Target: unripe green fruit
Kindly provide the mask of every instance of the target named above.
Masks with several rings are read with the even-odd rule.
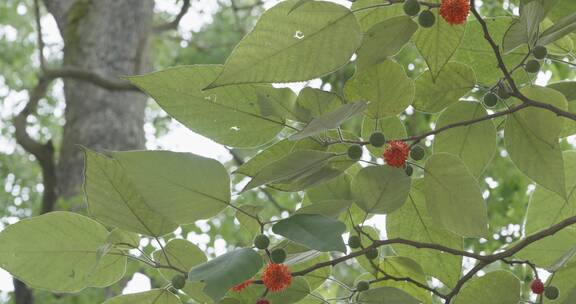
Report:
[[[408,176],[412,176],[413,172],[413,167],[411,165],[407,164],[405,168],[404,167],[405,172]]]
[[[498,97],[501,99],[506,99],[510,98],[510,94],[506,88],[502,86],[499,86],[497,92]]]
[[[425,155],[425,151],[422,147],[417,145],[412,148],[410,152],[410,156],[412,159],[417,161],[423,159]]]
[[[269,238],[265,235],[261,234],[261,235],[256,236],[254,240],[254,244],[256,248],[264,250],[265,249],[269,247],[270,242]]]
[[[371,260],[377,258],[379,254],[377,249],[375,248],[370,248],[365,254],[366,257]]]
[[[533,56],[538,59],[544,59],[547,55],[548,53],[546,47],[542,46],[536,46],[532,51]]]
[[[540,69],[540,63],[536,60],[529,60],[525,65],[525,70],[529,73],[537,73]]]
[[[185,286],[186,280],[184,276],[182,275],[176,275],[172,278],[171,283],[173,288],[178,289],[178,290],[183,288]]]
[[[419,15],[418,20],[420,26],[426,28],[432,27],[434,25],[436,17],[435,16],[430,10],[424,10],[426,11],[422,11]]]
[[[374,132],[376,133],[372,133],[369,139],[370,144],[375,147],[381,147],[386,143],[386,139],[383,133],[379,132]]]
[[[354,146],[350,146],[347,151],[348,157],[353,160],[357,160],[361,158],[363,153],[362,147],[358,145],[352,145]]]
[[[366,281],[359,281],[357,284],[357,290],[360,292],[368,290],[370,287],[370,283]]]
[[[276,249],[271,252],[271,256],[270,257],[273,263],[279,264],[284,262],[286,259],[287,255],[285,250],[283,249]]]
[[[359,237],[355,235],[351,236],[350,237],[348,240],[348,244],[352,249],[356,249],[360,247],[361,247],[361,241]]]
[[[411,16],[416,16],[420,12],[421,6],[420,8],[420,3],[416,0],[406,0],[403,5],[403,9],[406,15]]]
[[[491,92],[490,92],[485,95],[484,96],[483,100],[484,104],[488,107],[492,107],[496,105],[498,101],[498,99],[497,95]]]
[[[547,288],[546,286],[544,293],[545,297],[551,300],[553,300],[557,299],[559,295],[559,291],[557,287],[553,286],[548,286]]]

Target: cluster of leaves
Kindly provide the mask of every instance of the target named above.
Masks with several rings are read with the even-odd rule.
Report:
[[[188,153],[162,151],[98,152],[85,148],[85,194],[91,218],[76,213],[54,212],[15,223],[0,233],[0,266],[32,287],[59,292],[77,292],[87,287],[108,287],[123,277],[129,257],[158,270],[167,283],[166,288],[112,298],[104,303],[180,303],[184,295],[199,303],[315,303],[338,302],[371,303],[515,303],[532,300],[530,294],[522,291],[521,280],[508,270],[519,263],[535,273],[537,268],[551,272],[548,288],[532,283],[533,293],[546,294],[551,303],[572,303],[576,296],[574,271],[576,206],[576,154],[560,144],[562,139],[576,132],[574,117],[576,102],[576,82],[562,82],[543,87],[532,84],[541,60],[558,60],[572,53],[576,14],[558,16],[557,11],[574,12],[574,4],[568,1],[522,1],[518,18],[502,17],[452,24],[439,17],[440,2],[421,2],[435,21],[413,21],[414,12],[401,1],[357,0],[350,9],[330,2],[287,0],[264,12],[253,30],[243,38],[223,65],[197,65],[177,67],[127,79],[150,96],[172,117],[197,133],[234,148],[265,147],[232,173],[244,177],[231,187],[230,174],[220,162]],[[524,230],[527,237],[491,256],[465,251],[464,240],[488,237],[490,220],[478,179],[491,163],[501,137],[511,162],[537,185],[529,203]],[[160,240],[180,226],[216,216],[226,208],[234,210],[238,222],[256,238],[255,247],[237,248],[210,260],[193,242],[175,238],[164,243]],[[283,219],[262,217],[262,206],[236,203],[247,194],[268,189],[304,194],[300,208]],[[306,87],[297,96],[290,89],[274,87],[272,83],[303,81],[325,76],[349,64],[352,59],[357,68],[353,77],[347,80],[341,94]],[[409,105],[421,113],[440,113],[432,131],[409,135],[403,113]],[[429,69],[413,80],[395,59],[406,45],[413,43]],[[331,273],[331,267],[353,259],[363,270],[352,287],[338,281]],[[161,248],[149,255],[140,249],[140,238],[156,239]],[[365,224],[372,216],[386,214],[386,232]],[[341,286],[333,298],[326,298],[314,291],[329,284]],[[281,263],[291,271],[280,278],[268,270]],[[462,274],[464,256],[478,261],[472,269]],[[501,265],[479,278],[476,273],[499,261]],[[342,127],[349,121],[360,121],[360,132]],[[432,146],[425,151],[419,143],[428,138]],[[486,37],[503,44],[494,50]],[[347,246],[342,235],[346,233],[351,235]]]

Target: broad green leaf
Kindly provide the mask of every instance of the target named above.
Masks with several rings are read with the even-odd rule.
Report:
[[[576,261],[573,261],[558,271],[552,276],[550,278],[549,284],[555,286],[559,289],[560,293],[558,298],[554,301],[547,300],[545,303],[572,304],[576,299],[576,282],[574,279],[576,276]]]
[[[368,117],[375,119],[399,114],[404,111],[413,100],[415,90],[414,85],[414,81],[408,78],[403,68],[397,63],[391,60],[387,60],[377,65],[374,65],[363,70],[358,70],[352,79],[347,81],[344,91],[347,98],[353,102],[366,101],[370,102],[365,113]]]
[[[216,302],[224,296],[228,290],[244,281],[253,277],[263,266],[263,262],[261,256],[253,250],[248,248],[244,248],[233,251],[217,257],[205,263],[196,266],[191,269],[188,275],[188,280],[193,282],[198,281],[205,283],[204,292]]]
[[[519,19],[512,22],[505,34],[502,41],[503,50],[507,53],[513,50],[523,44],[528,44],[529,46],[533,46],[538,38],[539,29],[539,25],[545,16],[543,6],[537,1],[533,1],[521,7]]]
[[[352,182],[352,190],[358,206],[368,213],[385,214],[393,212],[402,206],[405,202],[410,189],[410,179],[402,169],[385,166],[370,166],[362,169],[354,178]]]
[[[383,249],[386,248],[382,246],[377,249],[378,251],[378,256],[375,260],[370,260],[364,255],[359,256],[355,258],[360,266],[373,278],[378,274],[378,270],[374,267],[372,263],[379,266],[380,259],[383,255]],[[348,229],[355,232],[351,232],[351,235],[356,235],[360,237],[362,247],[366,248],[373,243],[372,239],[381,239],[380,232],[375,228],[371,226],[362,226],[363,234],[359,234],[352,228]],[[357,225],[365,218],[362,218],[360,222],[354,222],[355,225]],[[353,251],[361,250],[359,249],[352,250]],[[347,216],[347,220],[351,219]]]
[[[390,256],[392,257],[387,257],[380,262],[379,267],[384,273],[397,278],[403,278],[408,277],[424,285],[427,285],[426,277],[421,266],[412,259],[400,256]],[[431,303],[431,293],[424,289],[417,286],[412,283],[392,280],[386,280],[371,285],[371,288],[380,287],[391,287],[399,289],[409,294],[423,303]]]
[[[527,246],[519,252],[515,254],[516,257],[523,260],[529,260],[540,268],[551,268],[555,264],[563,257],[571,251],[576,243],[576,229],[573,227],[567,227],[551,236],[542,239]]]
[[[227,60],[223,71],[207,88],[212,88],[225,85],[245,83],[272,82],[289,82],[309,80],[333,72],[347,63],[360,44],[362,39],[361,29],[353,14],[345,7],[330,2],[310,2],[291,12],[297,0],[289,0],[276,5],[263,14],[252,31],[240,41]]]
[[[352,200],[352,195],[350,186],[351,178],[348,174],[344,174],[327,182],[314,187],[312,187],[306,190],[306,196],[309,201],[313,203],[331,200]]]
[[[397,16],[385,20],[371,27],[366,33],[362,44],[357,52],[359,69],[363,69],[383,61],[387,58],[393,56],[399,52],[405,44],[407,44],[412,36],[418,29],[418,25],[408,16]]]
[[[310,122],[315,117],[319,117],[326,113],[331,112],[335,110],[344,104],[344,100],[338,95],[334,93],[325,91],[318,89],[307,87],[301,90],[296,100],[294,112],[296,117],[303,122]]]
[[[491,272],[482,277],[474,278],[464,285],[462,289],[454,299],[454,304],[468,304],[472,303],[477,304],[505,304],[518,303],[520,300],[521,285],[519,279],[509,272],[500,270]]]
[[[278,161],[292,152],[303,150],[321,150],[325,148],[319,143],[311,139],[306,139],[296,142],[286,139],[281,141],[280,141],[262,151],[239,167],[235,172],[248,176],[253,177],[265,167],[276,161]]]
[[[85,148],[85,166],[84,189],[89,213],[104,224],[130,231],[151,236],[160,236],[173,231],[177,228],[177,224],[169,220],[152,208],[139,192],[118,161]]]
[[[246,191],[253,188],[266,184],[273,183],[280,183],[287,182],[301,178],[306,177],[318,172],[330,159],[336,156],[337,154],[312,150],[303,150],[291,153],[282,158],[263,167],[244,188],[242,191]]]
[[[107,243],[117,246],[121,248],[135,248],[139,247],[140,241],[140,237],[137,233],[130,232],[115,228],[108,234],[107,239]]]
[[[406,128],[401,120],[396,116],[380,119],[376,119],[364,118],[362,126],[361,134],[363,139],[368,140],[371,134],[375,132],[382,132],[385,136],[387,140],[403,139],[407,137],[407,133]],[[371,145],[366,145],[367,149],[376,157],[382,157],[384,151],[386,147],[385,145],[379,148],[375,147]]]
[[[164,246],[164,250],[158,250],[154,252],[152,256],[155,261],[162,265],[169,265],[166,256],[167,256],[171,265],[183,271],[188,272],[192,267],[206,262],[207,258],[202,250],[192,243],[183,239],[172,239]],[[198,282],[193,282],[187,281],[182,291],[197,301],[204,303],[210,301],[210,298],[201,291],[205,284]],[[180,272],[166,268],[159,268],[159,271],[164,278],[169,281],[176,275],[181,274]]]
[[[435,153],[442,152],[446,152],[458,156],[466,165],[472,174],[477,177],[480,176],[493,157],[496,151],[497,136],[497,132],[496,128],[491,120],[487,120],[473,124],[450,129],[436,135],[433,147]],[[451,106],[440,115],[436,124],[436,129],[444,127],[451,124],[479,118],[488,114],[481,103],[461,102]]]
[[[450,105],[457,103],[461,97],[470,91],[474,87],[476,80],[473,70],[466,65],[454,62],[450,62],[445,65],[443,70],[439,73],[435,80],[429,69],[416,79],[416,93],[413,105],[415,109],[424,112],[435,113],[441,111]]]
[[[246,229],[251,236],[255,236],[261,233],[261,228],[258,222],[254,218],[247,215],[246,213],[253,215],[256,215],[265,208],[263,206],[247,205],[242,205],[244,206],[237,207],[244,212],[236,211],[235,215],[241,226]]]
[[[429,28],[421,28],[416,34],[414,38],[416,46],[429,68],[433,80],[436,79],[444,67],[448,62],[460,45],[465,32],[466,24],[462,25],[450,25],[438,15],[438,10],[432,10],[436,17],[436,21],[433,27]],[[437,0],[432,2],[438,3],[441,1]]]
[[[547,45],[558,40],[559,39],[575,31],[576,31],[576,12],[561,19],[554,23],[554,25],[545,30],[540,36],[538,43],[542,45]]]
[[[131,180],[151,209],[173,222],[179,224],[188,224],[200,219],[206,219],[214,216],[227,207],[230,201],[230,182],[228,174],[224,166],[215,160],[188,153],[181,153],[166,151],[133,151],[129,152],[114,152],[113,155],[118,161],[128,177]]]
[[[119,251],[113,249],[102,257],[101,250],[107,243],[108,232],[104,226],[89,218],[75,213],[67,212],[52,212],[39,216],[22,220],[5,228],[0,234],[0,266],[17,278],[26,283],[29,287],[49,290],[55,292],[77,292],[87,287],[106,287],[121,279],[124,274],[126,265],[126,257],[121,255]]]
[[[422,179],[414,180],[411,191],[406,203],[397,211],[387,216],[386,221],[386,229],[389,238],[402,238],[425,243],[433,243],[456,249],[463,249],[463,243],[462,238],[444,228],[428,214],[426,207],[424,195],[422,191],[423,186]],[[449,287],[454,287],[461,274],[462,257],[449,254],[434,250],[419,249],[412,247],[398,244],[392,246],[398,255],[410,258],[420,264],[426,274],[433,276],[440,280]]]
[[[341,235],[346,231],[346,227],[344,223],[329,217],[318,214],[295,214],[288,218],[280,221],[272,226],[273,232],[295,242],[323,252],[330,251],[336,251],[345,252],[346,248]]]
[[[521,171],[537,183],[566,198],[563,159],[558,139],[563,127],[563,120],[548,110],[535,108],[527,108],[508,116],[505,127],[504,139],[507,152],[514,163]],[[537,101],[548,103],[565,110],[567,106],[566,98],[560,93],[550,88],[531,86],[520,90],[527,97]]]
[[[154,289],[149,291],[138,293],[132,294],[128,294],[117,296],[106,301],[102,304],[182,304],[179,298],[167,289]]]
[[[306,252],[300,253],[293,255],[289,255],[286,260],[285,263],[293,273],[294,272],[300,271],[313,266],[319,263],[326,262],[330,261],[332,258],[330,253],[322,253],[315,250],[311,250]],[[322,267],[305,275],[304,277],[306,281],[307,281],[311,291],[315,290],[323,284],[330,276],[332,271],[330,267]]]
[[[375,6],[382,4],[382,0],[364,0],[360,1],[353,1],[352,7],[352,11],[354,11],[357,19],[360,24],[363,31],[366,31],[378,23],[384,21],[389,18],[396,16],[401,16],[405,15],[402,8],[402,5],[400,4],[385,6]]]
[[[367,106],[367,102],[357,102],[353,103],[348,103],[341,106],[333,111],[326,113],[314,118],[300,131],[290,136],[290,140],[298,140],[315,135],[317,135],[325,131],[338,128],[341,124],[362,112]]]
[[[484,37],[482,29],[478,22],[469,22],[462,43],[453,57],[455,61],[466,63],[474,70],[478,82],[483,85],[488,86],[492,86],[503,76],[501,71],[498,67],[494,53],[491,47]],[[497,18],[485,18],[490,34],[495,41],[501,41],[504,34],[512,20],[510,17],[501,17]],[[508,67],[511,68],[522,62],[528,50],[524,47],[505,55],[503,59]],[[517,69],[513,75],[516,81],[524,81],[526,78],[525,72],[521,69]],[[444,40],[440,40],[441,45]]]
[[[318,214],[334,218],[338,218],[339,215],[348,209],[353,202],[350,200],[339,199],[341,200],[335,199],[337,200],[330,200],[317,202],[313,202],[312,204],[305,206],[299,209],[294,213],[298,214]]]
[[[564,95],[568,102],[568,111],[572,113],[576,113],[576,82],[572,81],[564,81],[550,84],[546,87],[548,87],[558,91]],[[564,127],[560,137],[565,137],[571,135],[576,134],[576,121],[566,118],[564,118]]]
[[[428,209],[431,217],[436,221],[452,232],[465,237],[484,237],[488,232],[488,223],[486,206],[480,189],[478,183],[472,175],[464,163],[456,156],[446,153],[437,153],[428,158],[425,168],[424,183],[424,192]]]
[[[201,90],[218,76],[223,67],[219,65],[193,65],[173,68],[140,76],[136,76],[128,78],[130,82],[148,94],[171,116],[192,130],[221,144],[236,147],[251,147],[260,145],[270,141],[283,129],[285,123],[283,117],[267,116],[269,109],[262,106],[266,102],[259,93],[259,87],[267,94],[271,94],[271,89],[252,85],[235,86],[205,91]],[[278,94],[285,95],[284,91],[278,91]]]
[[[390,287],[380,287],[378,288],[370,289],[366,291],[359,293],[358,299],[358,303],[373,304],[417,304],[422,303],[407,293],[399,289]]]

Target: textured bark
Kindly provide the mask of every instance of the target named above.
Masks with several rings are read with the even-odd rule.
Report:
[[[94,72],[115,79],[123,75],[131,75],[149,71],[148,40],[151,30],[153,11],[153,0],[44,0],[45,5],[56,20],[65,42],[64,57],[64,66]],[[57,169],[57,191],[57,195],[66,198],[79,194],[82,182],[83,158],[79,145],[99,150],[124,150],[144,148],[145,141],[143,127],[146,98],[143,94],[132,91],[109,91],[87,81],[65,78],[64,85],[66,107],[63,139],[59,153]],[[14,278],[14,296],[16,304],[34,304],[32,291],[23,283]],[[42,210],[43,213],[51,211],[55,207],[50,205],[48,210]]]

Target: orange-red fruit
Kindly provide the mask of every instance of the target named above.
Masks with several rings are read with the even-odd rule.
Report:
[[[533,281],[531,285],[531,289],[533,293],[538,294],[538,295],[543,293],[545,289],[544,285],[542,281],[538,279],[537,279]]]
[[[262,298],[257,300],[256,304],[270,304],[270,302],[266,299]]]
[[[232,290],[236,292],[240,292],[244,290],[246,288],[253,283],[253,280],[251,279],[249,279],[233,287]]]
[[[457,25],[465,23],[469,13],[470,9],[470,5],[469,0],[442,0],[440,7],[439,13],[446,22],[453,25]]]
[[[384,152],[383,156],[386,162],[390,166],[399,168],[403,167],[408,157],[410,150],[408,146],[405,142],[401,141],[391,141]]]
[[[291,284],[292,280],[292,275],[290,271],[286,265],[282,264],[269,263],[264,270],[262,276],[262,280],[264,284],[270,291],[274,292],[278,292],[283,290],[287,288]]]

